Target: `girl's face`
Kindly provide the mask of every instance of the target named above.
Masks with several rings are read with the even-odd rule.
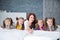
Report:
[[[18,22],[21,26],[24,22],[24,20],[23,19],[19,19]]]
[[[43,20],[38,20],[38,24],[40,28],[41,27],[43,26]]]
[[[30,15],[29,20],[31,22],[35,21],[34,20],[34,16],[32,15]]]
[[[5,25],[10,26],[11,23],[9,19],[5,20]]]
[[[53,24],[53,20],[51,19],[47,19],[47,24],[50,28]]]

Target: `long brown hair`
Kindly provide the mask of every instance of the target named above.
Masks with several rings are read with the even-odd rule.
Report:
[[[34,22],[33,20],[32,24],[30,28],[33,28],[31,27],[36,28],[34,27],[36,23],[36,15],[33,13],[29,13],[27,16],[27,20],[29,21],[30,16],[33,15],[34,17]],[[33,25],[34,25],[34,26],[33,27]]]
[[[55,20],[55,18],[50,17],[46,17],[45,20],[45,27],[47,28],[48,27],[47,22],[48,19],[52,19],[53,21],[54,30],[58,29],[57,28]]]

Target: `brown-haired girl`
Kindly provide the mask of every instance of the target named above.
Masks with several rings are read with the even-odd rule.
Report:
[[[56,23],[55,22],[55,18],[49,17],[48,16],[45,20],[46,30],[49,31],[53,31],[57,29]]]
[[[11,29],[13,29],[14,28],[13,23],[13,22],[12,18],[7,18],[3,21],[3,25],[2,28]]]

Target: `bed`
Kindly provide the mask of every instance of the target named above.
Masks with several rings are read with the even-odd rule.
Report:
[[[42,31],[34,30],[33,33],[30,33],[25,30],[20,30],[12,29],[8,30],[10,29],[4,29],[0,28],[0,40],[30,40],[28,39],[33,40],[34,38],[34,40],[38,39],[37,40],[41,39],[42,40],[46,39],[44,40],[55,40],[60,39],[60,35],[59,37],[60,33],[55,31],[53,32],[46,31]]]

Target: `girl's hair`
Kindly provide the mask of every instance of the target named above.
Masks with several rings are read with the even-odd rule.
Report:
[[[55,20],[55,18],[50,17],[46,17],[48,18],[45,18],[45,25],[46,29],[48,26],[47,21],[48,19],[52,19],[53,21],[54,30],[58,29],[57,28]]]
[[[16,27],[16,29],[18,24],[19,26],[18,20],[20,19],[24,20],[24,18],[22,17],[18,18],[17,16],[16,18],[17,22]],[[22,25],[22,30],[24,30],[24,22]]]
[[[24,18],[22,17],[18,18],[17,16],[16,19],[16,20],[23,19],[24,21]]]
[[[34,17],[34,22],[33,20],[32,24],[30,28],[33,28],[31,27],[35,28],[35,25],[37,21],[36,20],[36,15],[33,13],[29,13],[27,16],[27,20],[29,21],[30,16],[33,15]]]
[[[9,20],[11,22],[10,26],[13,25],[13,21],[12,18],[6,18],[3,22],[3,23],[2,27],[5,28],[6,27],[5,22],[7,20]]]

